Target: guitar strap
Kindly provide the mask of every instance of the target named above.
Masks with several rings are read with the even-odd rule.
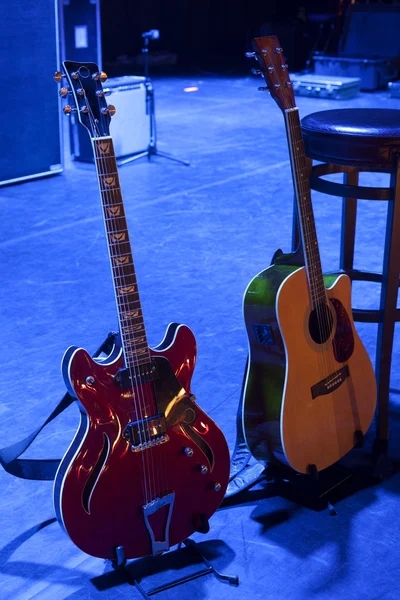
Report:
[[[43,429],[70,406],[76,399],[67,392],[60,401],[45,421],[38,428],[25,438],[4,448],[0,449],[0,463],[4,470],[13,475],[20,478],[34,480],[53,480],[61,460],[62,459],[21,459],[19,458],[30,446]],[[108,355],[111,351],[116,341],[119,334],[115,332],[110,332],[105,340],[93,355],[93,358],[97,358],[102,354]]]
[[[42,424],[29,435],[23,439],[4,448],[0,449],[0,465],[11,475],[24,479],[50,481],[54,479],[61,459],[23,459],[19,458],[32,444],[44,428],[61,414],[74,402],[75,398],[67,392]],[[226,494],[229,497],[247,489],[259,481],[263,476],[264,466],[257,462],[251,464],[252,456],[245,439],[243,428],[243,396],[248,364],[247,359],[241,393],[237,411],[235,447],[231,459],[230,479]],[[120,334],[111,331],[105,340],[93,355],[93,358],[98,358],[101,354],[109,355]]]
[[[236,422],[236,438],[235,447],[231,459],[230,478],[225,497],[228,498],[251,487],[264,477],[263,475],[265,468],[261,463],[252,461],[252,455],[247,445],[244,433],[243,424],[243,401],[249,358],[247,358],[242,385],[241,393],[238,406]]]

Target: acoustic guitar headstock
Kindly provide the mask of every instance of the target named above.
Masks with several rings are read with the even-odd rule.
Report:
[[[260,65],[260,69],[252,69],[253,73],[264,77],[268,89],[271,95],[282,111],[296,107],[293,90],[288,71],[288,65],[286,64],[282,49],[276,36],[266,36],[253,39],[252,44],[254,51],[246,53],[246,56],[255,58]],[[258,88],[263,90],[266,88]]]
[[[70,88],[62,87],[59,93],[62,98],[67,98],[70,94],[72,98],[71,104],[67,104],[63,110],[64,114],[68,116],[74,112],[77,116],[78,121],[87,129],[91,138],[97,138],[110,135],[109,125],[112,117],[116,111],[115,107],[107,104],[105,97],[111,93],[109,89],[104,89],[102,84],[107,80],[107,75],[99,69],[95,63],[80,63],[69,61],[64,61],[63,64],[64,73],[56,72],[54,78],[57,83],[60,83],[64,77],[67,81]]]

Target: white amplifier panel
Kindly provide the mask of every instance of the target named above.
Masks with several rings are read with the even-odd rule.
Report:
[[[113,117],[111,123],[111,134],[113,139],[116,156],[119,157],[138,153],[147,149],[150,141],[150,115],[147,110],[145,81],[145,77],[127,76],[126,77],[110,78],[105,85],[111,90],[111,96],[107,97],[108,104],[113,104],[116,108],[116,113]]]

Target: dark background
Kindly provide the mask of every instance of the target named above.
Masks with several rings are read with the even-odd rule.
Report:
[[[150,42],[153,55],[153,68],[167,68],[168,64],[174,63],[173,68],[180,70],[234,71],[241,70],[245,65],[244,52],[250,49],[249,43],[252,37],[274,33],[278,36],[293,70],[302,69],[316,39],[321,20],[331,13],[336,28],[335,15],[342,13],[350,0],[306,0],[149,0],[136,1],[128,0],[101,0],[103,63],[111,74],[128,70],[129,63],[138,62],[142,44],[141,32],[151,29],[160,29],[160,39]]]

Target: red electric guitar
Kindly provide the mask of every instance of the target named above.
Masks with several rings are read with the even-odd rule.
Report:
[[[93,146],[120,326],[122,350],[115,349],[107,359],[95,361],[83,348],[70,347],[66,352],[61,366],[68,390],[76,397],[81,413],[80,426],[61,463],[55,479],[54,495],[57,518],[71,539],[84,552],[101,558],[116,559],[116,549],[123,549],[126,559],[159,554],[185,539],[195,531],[208,532],[208,520],[218,508],[224,496],[229,476],[229,451],[221,430],[199,407],[189,389],[196,358],[196,342],[192,332],[186,325],[170,324],[162,343],[154,349],[148,346],[118,175],[109,125],[116,108],[107,105],[102,83],[107,77],[94,63],[83,64],[66,61],[63,65],[66,74],[55,73],[56,82],[65,76],[71,89],[61,88],[61,97],[71,93],[77,108],[65,107],[64,113],[69,114],[75,109],[79,122],[88,130]]]

